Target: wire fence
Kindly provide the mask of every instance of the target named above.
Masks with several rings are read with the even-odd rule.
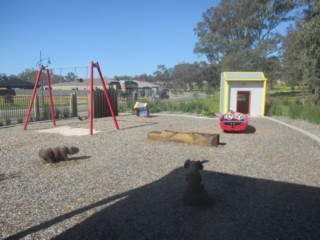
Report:
[[[10,125],[16,123],[22,123],[23,121],[23,116],[26,116],[26,111],[28,104],[30,101],[31,96],[10,96],[10,101],[6,100],[7,99],[3,96],[0,100],[0,126],[6,125]],[[33,117],[33,113],[32,116],[30,117]]]
[[[54,108],[55,119],[61,119],[79,116],[89,116],[89,108],[88,104],[89,100],[89,90],[52,90],[52,96]],[[0,96],[0,127],[10,125],[24,123],[26,119],[27,112],[32,96],[32,90],[26,90],[16,89],[16,96]],[[110,100],[114,113],[132,111],[135,102],[140,95],[138,97],[138,92],[129,90],[125,91],[110,89],[108,91]],[[43,91],[37,90],[30,114],[29,122],[37,121],[50,120],[51,118],[50,103],[48,93],[48,91]],[[104,98],[106,96],[95,88],[95,92],[101,97],[95,98],[94,113],[94,117],[110,116],[110,112]],[[76,95],[76,100],[72,100],[72,96]]]
[[[0,126],[10,125],[24,122],[26,117],[29,104],[31,100],[31,96],[12,96],[11,101],[8,101],[3,98],[0,99]],[[51,118],[49,97],[47,96],[40,97],[36,94],[32,108],[30,113],[29,122],[44,120],[46,120]],[[69,117],[70,113],[70,96],[66,95],[60,95],[58,96],[52,96],[55,113],[55,118],[65,118]]]

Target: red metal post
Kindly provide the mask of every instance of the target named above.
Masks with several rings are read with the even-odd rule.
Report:
[[[98,62],[95,65],[98,70],[98,71],[100,78],[101,82],[105,95],[107,102],[113,118],[113,120],[117,130],[119,130],[119,127],[114,113],[111,105],[107,90],[105,84],[105,82],[102,75]]]
[[[46,69],[46,78],[48,86],[48,90],[49,96],[50,106],[52,121],[55,127],[56,123],[55,120],[54,107],[52,99],[52,95],[51,82],[49,71],[50,70]]]
[[[93,135],[93,70],[94,64],[95,63],[91,62],[90,67],[90,88],[89,105],[89,119],[90,135]]]
[[[32,94],[32,96],[30,100],[26,116],[24,124],[24,130],[26,130],[30,115],[30,114],[34,100],[34,99],[36,92],[38,84],[42,71],[43,66],[41,65],[40,65],[37,76],[36,80]]]

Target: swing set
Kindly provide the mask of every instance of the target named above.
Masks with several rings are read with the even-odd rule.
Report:
[[[91,61],[90,66],[90,85],[89,112],[89,131],[90,135],[93,135],[93,72],[95,67],[98,71],[98,72],[104,92],[108,106],[112,115],[114,124],[117,130],[119,130],[119,128],[118,123],[113,110],[111,104],[109,97],[108,92],[106,88],[104,79],[98,62],[94,63],[95,62]],[[52,97],[52,92],[50,74],[49,70],[44,67],[46,66],[40,65],[39,68],[36,80],[34,86],[31,99],[30,100],[24,124],[24,130],[26,130],[34,100],[36,94],[37,88],[42,72],[45,71],[46,75],[46,79],[48,86],[48,92],[50,105],[50,109],[52,121],[53,125],[56,126],[55,118],[54,113],[54,107]]]

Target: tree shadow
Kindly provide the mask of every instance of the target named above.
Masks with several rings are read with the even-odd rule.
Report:
[[[8,173],[10,174],[2,173],[0,175],[0,181],[4,181],[3,180],[16,178],[21,176],[21,171],[17,171],[19,172]]]
[[[186,206],[181,202],[185,186],[185,177],[188,170],[182,167],[177,169],[160,179],[151,183],[124,193],[110,197],[96,203],[63,215],[14,235],[7,239],[16,239],[49,227],[77,215],[98,207],[103,208],[93,215],[57,236],[53,239],[209,239],[308,239],[320,239],[320,188],[294,184],[208,171],[201,171],[206,189],[214,201],[210,207],[192,207]]]
[[[158,122],[154,122],[138,121],[132,121],[124,120],[120,119],[122,120],[117,120],[117,121],[119,125],[119,129],[122,130],[128,130],[136,128],[140,128],[154,125],[159,124]],[[86,122],[84,121],[82,122],[78,122],[66,124],[67,126],[71,126],[76,127],[83,126],[83,122]],[[111,130],[109,129],[99,128],[99,130],[103,132],[109,131]],[[120,123],[128,123],[129,126],[124,126]],[[112,130],[110,131],[115,131],[116,130]],[[89,132],[89,129],[88,130]]]
[[[141,124],[136,126],[125,127],[120,130],[127,130],[135,128],[146,127],[146,126],[155,125],[159,123],[143,123],[145,124]]]

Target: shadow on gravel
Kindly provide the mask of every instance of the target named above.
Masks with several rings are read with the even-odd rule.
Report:
[[[148,126],[159,124],[159,123],[146,122],[140,121],[132,121],[118,120],[118,122],[125,122],[132,123],[136,124],[134,126],[122,127],[122,128],[120,127],[121,130],[128,130],[130,129],[143,127]],[[121,127],[121,124],[120,125]]]
[[[91,158],[91,156],[79,156],[77,157],[70,157],[69,160],[70,161],[85,160]]]
[[[256,132],[256,128],[254,126],[250,125],[248,125],[246,129],[243,133],[250,134],[255,133]]]
[[[21,173],[21,171],[17,171],[19,172],[9,173],[10,174],[2,173],[0,175],[0,181],[2,181],[7,179],[11,179],[15,178],[20,177]]]
[[[9,237],[8,239],[18,239],[40,230],[45,229],[65,220],[98,207],[103,208],[85,220],[55,237],[54,239],[182,239],[241,239],[245,240],[252,239],[320,239],[320,188],[233,175],[216,172],[203,171],[202,174],[206,189],[213,199],[212,207],[188,207],[183,205],[182,198],[187,170],[179,167],[163,178],[141,187],[124,193],[107,198],[101,201],[55,218]]]
[[[232,132],[228,131],[225,131],[225,133],[230,134],[254,134],[256,132],[256,128],[255,127],[251,125],[247,125],[246,129],[245,130],[245,131],[238,132],[234,132],[230,131]]]

